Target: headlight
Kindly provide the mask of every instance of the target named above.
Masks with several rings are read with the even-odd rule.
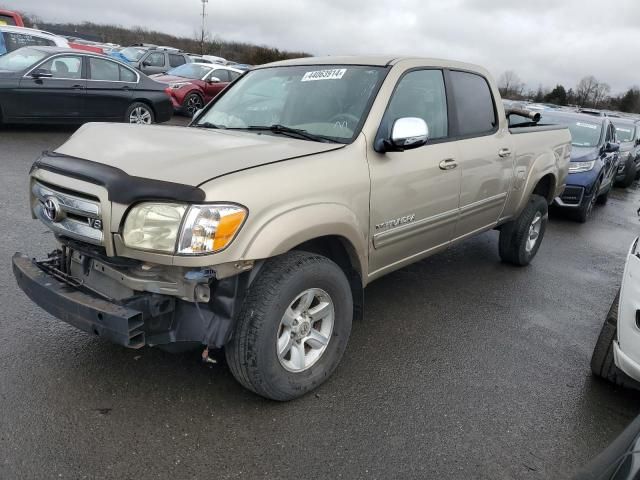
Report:
[[[247,209],[234,205],[191,205],[164,203],[143,203],[134,207],[126,217],[123,233],[123,239],[126,246],[135,249],[156,251],[173,254],[190,255],[212,253],[222,250],[232,242],[247,216]]]
[[[229,245],[241,227],[247,215],[247,211],[242,207],[234,205],[195,205],[190,207],[183,226],[177,251],[178,254],[191,255],[217,252]]]
[[[570,162],[569,167],[569,173],[575,173],[586,172],[592,170],[595,164],[595,159],[594,161],[584,162]]]
[[[169,87],[173,89],[179,89],[185,86],[190,85],[190,82],[175,82],[177,83],[173,83],[169,84]]]

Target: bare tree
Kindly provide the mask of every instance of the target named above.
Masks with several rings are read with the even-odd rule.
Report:
[[[610,95],[611,89],[610,85],[604,82],[599,82],[594,92],[594,98],[593,103],[595,108],[600,108],[603,103],[608,100]]]
[[[590,106],[594,102],[599,83],[597,79],[593,76],[588,76],[581,79],[576,87],[576,100],[579,106]]]
[[[508,70],[501,75],[498,80],[498,84],[500,92],[503,97],[508,98],[514,97],[516,98],[521,97],[524,89],[524,84],[516,73],[512,70]]]

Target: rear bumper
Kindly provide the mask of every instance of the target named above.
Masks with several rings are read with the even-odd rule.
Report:
[[[33,260],[16,252],[12,259],[14,275],[18,284],[31,300],[52,315],[64,321],[85,332],[100,336],[114,343],[131,348],[139,348],[145,345],[145,333],[142,329],[144,322],[142,311],[119,305],[81,291],[55,278],[41,269]]]

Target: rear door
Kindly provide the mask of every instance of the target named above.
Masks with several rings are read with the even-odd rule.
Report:
[[[81,121],[85,107],[85,96],[86,82],[82,55],[59,55],[51,58],[37,67],[51,72],[52,78],[33,78],[27,74],[21,79],[16,93],[19,97],[19,105],[23,105],[21,111],[16,117],[21,118],[34,118],[46,120]]]
[[[88,76],[86,95],[86,116],[95,119],[103,119],[120,121],[124,119],[126,110],[131,103],[133,92],[137,84],[138,75],[130,69],[108,59],[91,56],[87,56]]]
[[[511,151],[511,140],[507,131],[499,131],[499,119],[495,103],[488,81],[481,75],[472,72],[449,70],[448,75],[449,92],[453,96],[452,109],[454,135],[458,140],[459,157],[458,161],[461,172],[460,215],[455,231],[454,240],[483,230],[496,224],[505,204],[513,174],[514,162],[514,155]]]
[[[207,102],[218,95],[230,82],[229,71],[224,69],[215,69],[210,72],[205,79],[205,102]],[[217,79],[220,81],[215,81],[212,79]]]

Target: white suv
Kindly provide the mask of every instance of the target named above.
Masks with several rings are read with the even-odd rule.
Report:
[[[56,46],[69,48],[68,41],[62,37],[40,30],[22,27],[0,25],[0,56],[26,46]]]
[[[595,347],[591,361],[591,367],[594,374],[621,386],[640,389],[640,239],[636,238],[628,253],[624,270],[621,288],[610,309]]]

